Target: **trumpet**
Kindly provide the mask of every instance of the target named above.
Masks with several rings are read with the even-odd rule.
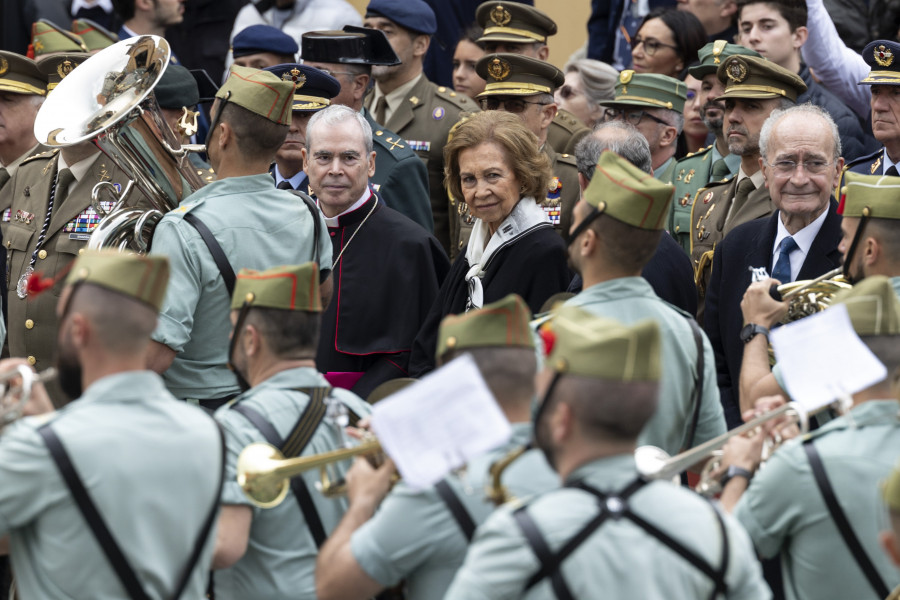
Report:
[[[774,286],[770,290],[770,294],[777,301],[789,301],[788,313],[784,321],[786,323],[801,319],[823,310],[829,306],[838,292],[853,287],[843,275],[843,268],[839,267],[811,280],[796,281]]]
[[[485,489],[486,498],[497,506],[502,505],[515,499],[506,486],[503,484],[502,479],[503,472],[515,461],[531,448],[531,444],[525,444],[514,449],[490,465],[489,470],[490,478],[490,482]]]
[[[785,418],[796,423],[802,435],[809,431],[809,414],[797,402],[789,402],[749,421],[743,425],[673,457],[669,457],[665,451],[655,446],[641,446],[636,449],[635,458],[638,472],[647,479],[677,479],[683,471],[708,458],[712,458],[703,468],[696,491],[705,496],[713,496],[721,491],[721,487],[712,475],[721,467],[722,447],[733,437],[750,433],[769,421],[779,418]],[[763,462],[780,444],[782,440],[778,439],[764,454]]]
[[[237,463],[237,481],[250,501],[262,508],[272,508],[279,505],[286,497],[290,486],[290,479],[312,469],[320,468],[320,476],[317,487],[321,493],[327,497],[335,497],[345,493],[345,487],[342,481],[332,481],[328,473],[327,467],[332,464],[358,456],[371,456],[382,452],[381,444],[373,437],[354,447],[339,449],[314,455],[297,457],[288,459],[276,448],[266,443],[254,443],[247,446],[240,453]]]
[[[19,365],[0,374],[0,425],[0,432],[8,425],[21,417],[28,402],[34,385],[55,378],[57,374],[56,369],[50,368],[38,374],[26,365]],[[21,379],[19,383],[11,384],[16,379]]]

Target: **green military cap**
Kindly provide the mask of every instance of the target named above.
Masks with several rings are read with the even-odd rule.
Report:
[[[551,94],[565,82],[565,76],[558,68],[545,61],[517,54],[501,53],[485,55],[476,64],[476,73],[487,82],[484,91],[476,97],[482,98],[494,95],[518,95],[525,96],[546,93]]]
[[[484,30],[483,36],[477,40],[481,42],[509,42],[518,44],[541,42],[546,43],[548,37],[557,33],[557,25],[549,16],[534,7],[516,2],[499,2],[495,0],[482,3],[476,10],[476,19],[478,23]]]
[[[900,465],[897,465],[883,484],[883,498],[890,511],[896,514],[900,515]]]
[[[181,65],[169,64],[153,90],[160,108],[178,110],[184,107],[191,107],[199,103],[200,97],[197,81],[188,69]]]
[[[110,46],[119,41],[118,36],[92,20],[80,18],[73,21],[71,31],[82,39],[89,52],[100,50]]]
[[[255,69],[232,65],[228,77],[216,94],[216,98],[222,99],[235,104],[280,125],[290,125],[295,84],[292,80],[285,81],[271,73]]]
[[[535,345],[529,324],[532,314],[522,298],[514,294],[509,294],[504,298],[479,309],[456,315],[449,315],[443,319],[440,325],[438,336],[437,357],[443,356],[446,352],[481,347],[517,347],[534,349]]]
[[[66,284],[90,283],[135,299],[152,307],[158,312],[162,305],[169,279],[169,262],[167,256],[155,255],[136,255],[107,250],[95,251],[89,250],[75,260],[66,280]]]
[[[858,335],[863,336],[900,335],[900,301],[891,284],[890,279],[884,276],[870,276],[855,284],[851,289],[841,292],[835,296],[833,305],[841,304],[845,305],[854,329]]]
[[[675,186],[661,182],[610,150],[605,150],[601,154],[593,177],[583,196],[586,202],[601,212],[627,224],[641,229],[658,230],[664,229]]]
[[[661,338],[658,324],[649,319],[627,326],[611,319],[601,318],[576,307],[564,306],[556,312],[551,324],[553,343],[546,363],[547,367],[561,374],[570,374],[599,379],[617,381],[659,381],[661,373]]]
[[[64,29],[45,19],[42,19],[32,24],[32,46],[35,58],[51,53],[64,52],[69,53],[88,52],[88,48],[80,37]]]
[[[784,97],[796,102],[797,97],[807,90],[807,86],[799,76],[764,58],[752,56],[731,56],[719,65],[717,72],[718,79],[727,86],[721,98],[762,99]]]
[[[47,80],[32,60],[22,55],[7,51],[0,51],[0,91],[10,93],[45,96],[47,92],[46,88]]]
[[[725,40],[716,40],[705,45],[698,51],[699,64],[693,66],[688,69],[689,74],[695,78],[700,80],[707,75],[716,73],[722,61],[733,55],[743,55],[757,57],[762,57],[759,53],[747,47],[736,44],[729,43]]]
[[[84,53],[73,54],[63,53],[58,53],[41,57],[36,60],[36,65],[46,79],[47,83],[47,93],[51,92],[61,81],[79,65],[91,56]]]
[[[281,266],[261,271],[242,269],[237,276],[231,306],[232,310],[240,310],[245,303],[253,307],[312,312],[321,312],[322,308],[319,285],[319,268],[313,261],[299,265]]]
[[[669,76],[657,74],[638,74],[631,70],[623,70],[619,75],[615,88],[615,100],[606,100],[599,104],[606,106],[640,106],[669,109],[682,113],[687,99],[687,89],[685,83]]]
[[[890,219],[900,219],[900,203],[896,200],[900,194],[900,177],[876,175],[866,175],[848,171],[845,174],[842,187],[840,191],[842,210],[838,210],[845,217],[864,217]]]

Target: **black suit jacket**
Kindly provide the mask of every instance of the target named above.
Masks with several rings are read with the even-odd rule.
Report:
[[[776,235],[779,211],[767,218],[754,220],[741,225],[730,232],[715,249],[711,276],[706,297],[704,325],[715,353],[718,384],[728,427],[741,424],[738,393],[740,372],[744,345],[739,338],[743,320],[740,303],[751,280],[750,267],[765,267],[770,273],[772,269],[772,251]],[[837,248],[841,238],[840,217],[836,212],[837,204],[832,197],[825,221],[816,237],[798,274],[797,280],[814,278],[841,265],[841,255]]]

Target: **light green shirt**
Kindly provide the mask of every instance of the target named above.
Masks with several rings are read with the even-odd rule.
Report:
[[[694,379],[697,365],[697,348],[687,315],[656,296],[648,282],[640,277],[625,277],[593,285],[567,301],[567,305],[578,306],[596,315],[613,319],[627,325],[646,319],[653,319],[660,326],[662,338],[662,374],[660,379],[658,408],[639,436],[638,445],[654,445],[674,456],[687,445],[693,418]],[[715,375],[715,363],[712,348],[707,336],[703,333],[704,355],[703,393],[694,446],[726,432],[726,428]]]
[[[468,544],[458,523],[434,488],[422,491],[413,490],[401,482],[389,494],[375,515],[354,533],[351,539],[351,549],[361,568],[371,577],[384,586],[393,586],[405,578],[408,600],[441,598],[464,559]],[[530,439],[531,425],[526,423],[513,424],[513,435],[509,443],[471,462],[461,476],[450,475],[446,479],[476,525],[483,521],[495,508],[485,497],[486,486],[490,484],[489,469],[494,462]],[[503,480],[512,493],[521,498],[535,492],[542,492],[558,487],[558,479],[538,450],[530,450],[504,472]]]
[[[668,598],[689,599],[709,598],[714,585],[711,579],[627,518],[608,520],[562,563],[562,574],[574,598],[656,599]],[[507,505],[494,512],[478,530],[464,562],[444,600],[556,599],[548,577],[525,593],[525,584],[541,567],[512,514],[517,505]],[[628,500],[629,509],[695,552],[715,568],[721,567],[723,539],[712,505],[692,492],[664,481],[654,481],[644,486]],[[556,552],[598,514],[598,498],[582,490],[564,488],[544,494],[529,503],[526,509],[543,535],[552,552]],[[725,580],[728,587],[727,598],[757,600],[771,598],[747,535],[732,517],[722,514],[727,533],[729,557]],[[620,455],[590,462],[578,468],[570,477],[570,481],[581,480],[603,492],[619,492],[637,477],[633,455]]]
[[[238,393],[239,389],[235,376],[227,367],[230,330],[230,298],[211,253],[195,228],[182,219],[187,211],[197,216],[212,232],[224,251],[235,274],[242,268],[260,270],[283,265],[294,265],[313,260],[313,217],[305,204],[290,192],[275,189],[271,175],[259,175],[228,178],[210,183],[186,199],[179,208],[167,213],[154,232],[151,254],[167,255],[170,261],[171,273],[166,296],[153,339],[177,352],[174,362],[164,374],[166,385],[177,398],[215,399]],[[316,215],[320,221],[319,262],[322,270],[330,270],[332,250],[323,217]]]
[[[265,509],[252,505],[237,482],[237,459],[242,449],[251,443],[267,441],[251,421],[230,407],[237,402],[255,410],[273,425],[282,439],[287,438],[308,403],[308,396],[291,390],[297,388],[330,387],[324,377],[312,368],[297,368],[280,372],[243,394],[233,402],[220,408],[215,415],[226,434],[227,455],[225,484],[222,494],[222,504],[249,506],[253,512],[251,532],[245,555],[232,567],[214,572],[215,595],[218,600],[276,600],[315,597],[315,563],[318,551],[293,493],[289,492],[287,498],[277,507]],[[345,498],[326,498],[314,487],[319,479],[319,469],[313,469],[302,475],[327,535],[333,530],[342,517],[347,505]],[[337,449],[344,444],[339,429],[325,417],[302,454],[307,456]],[[351,392],[334,388],[331,395],[360,416],[370,414],[370,406]],[[353,463],[347,461],[334,464],[331,477],[342,477]]]
[[[789,600],[833,598],[837,599],[868,598],[873,596],[872,589],[844,543],[832,519],[816,484],[801,439],[797,438],[784,444],[755,476],[735,508],[734,515],[744,526],[762,557],[773,557],[781,553],[786,596]],[[879,491],[880,482],[890,474],[900,454],[900,402],[893,400],[865,402],[853,408],[848,415],[831,421],[812,434],[830,482],[850,524],[866,553],[889,588],[900,584],[900,572],[891,563],[878,544],[878,533],[883,527],[883,506]]]
[[[200,409],[175,400],[166,390],[159,375],[145,370],[110,375],[93,383],[80,398],[50,416],[53,430],[62,442],[87,491],[149,597],[170,598],[213,504],[218,486],[221,445],[215,422]],[[23,418],[6,429],[0,437],[0,536],[10,534],[12,563],[21,597],[45,600],[68,600],[75,599],[120,600],[128,596],[73,500],[37,430],[48,417]],[[195,600],[204,596],[215,536],[214,527],[182,597]]]

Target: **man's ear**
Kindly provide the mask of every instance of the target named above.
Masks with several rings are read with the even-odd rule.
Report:
[[[678,135],[677,129],[672,126],[664,126],[663,129],[664,129],[663,133],[660,138],[659,143],[659,147],[665,147],[673,145],[677,143]]]
[[[305,147],[301,149],[301,155],[303,167],[303,171],[307,173],[309,172],[308,163],[308,153]]]
[[[427,35],[417,35],[413,42],[413,54],[416,58],[420,56],[424,57],[428,50],[430,45],[431,38]]]
[[[548,128],[554,119],[558,111],[558,107],[555,103],[551,103],[541,107],[541,130]]]

